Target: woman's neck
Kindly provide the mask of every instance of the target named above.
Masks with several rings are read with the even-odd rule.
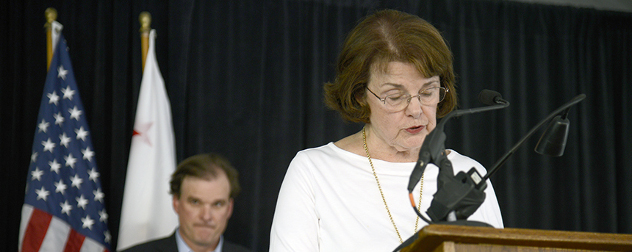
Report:
[[[366,140],[367,149],[372,158],[390,162],[416,162],[418,158],[418,154],[421,147],[417,148],[402,150],[400,150],[395,147],[390,145],[385,141],[381,139],[370,130],[370,125],[366,125],[363,129],[364,132],[358,132],[361,134],[365,133],[366,137],[362,136],[363,137],[361,145],[364,145]]]

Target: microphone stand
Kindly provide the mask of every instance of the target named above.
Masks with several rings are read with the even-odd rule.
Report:
[[[486,187],[486,180],[502,166],[511,155],[539,128],[545,123],[562,112],[566,113],[570,107],[585,99],[585,94],[580,94],[551,113],[543,120],[536,125],[500,159],[493,166],[482,179],[473,167],[467,174],[461,172],[452,177],[453,171],[451,163],[446,157],[444,144],[445,138],[443,127],[447,119],[459,115],[485,111],[506,107],[509,103],[467,110],[463,110],[467,112],[454,111],[448,114],[426,138],[420,152],[420,157],[411,176],[408,187],[410,200],[417,215],[429,224],[435,223],[460,225],[489,226],[489,224],[473,221],[466,221],[467,217],[474,213],[484,201],[485,195],[483,191]],[[429,221],[417,210],[412,195],[412,188],[420,179],[428,162],[439,163],[438,189],[427,212],[433,221]],[[418,231],[393,251],[398,251],[414,242],[418,236]],[[429,143],[426,147],[426,141],[430,139]],[[445,217],[441,214],[449,212]]]
[[[422,146],[419,154],[419,158],[411,174],[408,186],[409,197],[412,206],[418,216],[428,223],[440,221],[445,221],[449,213],[458,207],[464,209],[468,209],[464,213],[456,212],[456,219],[464,219],[470,215],[464,216],[469,212],[473,213],[478,207],[478,206],[472,210],[465,206],[458,206],[459,202],[464,202],[462,198],[468,195],[476,198],[480,197],[480,193],[475,193],[479,196],[471,195],[472,192],[468,185],[463,186],[462,180],[475,179],[480,182],[473,184],[477,185],[476,189],[482,191],[486,186],[485,181],[479,179],[482,177],[477,173],[475,169],[469,171],[469,175],[462,172],[455,177],[453,171],[451,162],[447,158],[444,144],[446,136],[443,130],[445,124],[452,117],[504,108],[510,105],[507,101],[502,103],[473,109],[456,110],[451,112],[439,122],[436,128],[427,135]],[[429,209],[428,215],[431,217],[432,221],[429,220],[420,213],[416,206],[412,195],[412,191],[424,172],[428,163],[436,164],[439,168],[438,183],[438,189],[431,205],[432,210]],[[444,207],[432,207],[438,204]],[[478,205],[484,200],[484,192],[481,201]],[[444,201],[439,203],[435,203],[438,200]]]
[[[434,214],[428,214],[433,221],[429,220],[419,212],[415,204],[412,194],[414,187],[419,181],[428,163],[439,164],[438,189],[434,196],[431,206],[437,205],[435,202],[437,198],[449,198],[452,203],[443,203],[452,207],[440,209],[444,212],[459,207],[465,209],[470,213],[465,218],[472,214],[480,205],[484,201],[485,195],[482,191],[486,188],[486,184],[484,180],[477,183],[471,178],[477,176],[480,178],[480,174],[473,168],[466,174],[462,172],[454,176],[451,162],[447,158],[445,150],[445,142],[446,136],[443,129],[447,121],[453,117],[469,114],[505,108],[511,105],[507,101],[500,99],[496,104],[488,106],[471,109],[457,110],[451,112],[442,119],[434,130],[427,135],[420,151],[419,158],[410,177],[408,188],[410,201],[414,210],[420,218],[429,224],[436,223],[441,220]],[[451,222],[444,222],[447,224],[482,226],[489,226],[488,224],[480,222],[461,220],[464,218],[456,218],[459,220],[452,220],[457,216],[454,210],[449,213]],[[418,232],[397,247],[394,252],[398,251],[414,242],[418,236]],[[465,201],[458,195],[465,195],[470,199],[474,198],[474,201],[469,200],[463,205],[454,205]],[[471,184],[484,184],[476,188],[469,186]],[[466,184],[462,184],[463,179],[469,182]],[[446,193],[452,194],[448,196],[442,195]],[[442,219],[445,221],[445,215]]]
[[[585,99],[586,95],[584,94],[580,94],[575,97],[570,101],[560,107],[548,115],[545,119],[540,122],[535,126],[519,141],[502,157],[497,161],[494,165],[483,178],[483,180],[488,179],[491,175],[495,173],[499,167],[503,165],[506,161],[517,149],[521,145],[531,136],[535,133],[535,131],[548,121],[562,112],[563,112],[575,104]]]

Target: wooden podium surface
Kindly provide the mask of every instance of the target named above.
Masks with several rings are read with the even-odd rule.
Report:
[[[433,252],[446,251],[632,251],[632,234],[619,234],[584,232],[561,231],[511,228],[499,229],[488,227],[479,227],[431,224],[423,228],[419,233],[419,237],[415,242],[400,251],[405,252],[416,252],[429,251]]]

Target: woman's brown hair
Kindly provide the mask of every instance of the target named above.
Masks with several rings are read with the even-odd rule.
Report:
[[[382,10],[366,17],[348,34],[337,62],[336,76],[334,82],[326,83],[324,87],[325,95],[325,104],[332,109],[338,111],[344,119],[354,122],[360,122],[369,123],[370,109],[366,101],[366,89],[372,68],[386,73],[388,63],[393,62],[409,63],[415,66],[422,75],[427,78],[439,76],[441,85],[449,90],[444,100],[438,104],[437,117],[443,117],[457,106],[457,98],[455,90],[455,76],[453,70],[453,56],[445,41],[437,29],[425,20],[413,15],[394,10]]]

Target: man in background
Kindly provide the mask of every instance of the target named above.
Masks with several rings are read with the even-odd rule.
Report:
[[[242,246],[224,240],[222,235],[232,214],[234,203],[234,199],[240,192],[237,170],[223,157],[214,153],[196,155],[188,158],[180,163],[171,177],[170,186],[170,192],[173,196],[173,207],[179,219],[179,227],[171,236],[137,245],[123,251],[130,252],[143,251],[216,252],[248,252],[249,250]]]

